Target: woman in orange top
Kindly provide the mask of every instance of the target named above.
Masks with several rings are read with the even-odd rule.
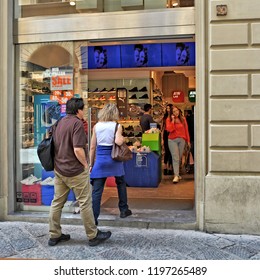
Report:
[[[179,175],[180,162],[182,157],[186,141],[190,146],[190,138],[188,130],[188,126],[185,118],[182,114],[181,110],[178,107],[174,106],[173,109],[173,113],[171,117],[172,118],[167,118],[166,123],[166,129],[169,133],[168,140],[168,144],[172,157],[174,173],[174,176],[173,183],[178,183],[181,178]]]

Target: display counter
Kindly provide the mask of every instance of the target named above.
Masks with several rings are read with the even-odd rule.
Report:
[[[141,152],[139,153],[133,153],[133,157],[131,160],[124,162],[125,174],[125,179],[127,186],[132,187],[147,187],[154,188],[158,187],[161,181],[161,157],[159,153],[153,152],[147,153]]]

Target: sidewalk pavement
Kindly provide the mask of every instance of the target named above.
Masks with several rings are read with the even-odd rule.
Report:
[[[71,235],[71,240],[66,242],[62,242],[53,247],[48,246],[48,225],[44,223],[20,222],[5,221],[0,223],[0,258],[17,259],[37,259],[60,260],[164,260],[260,260],[260,236],[246,235],[212,234],[191,230],[157,229],[147,229],[116,227],[101,226],[100,230],[112,230],[112,235],[110,239],[96,247],[89,247],[83,226],[79,225],[62,225],[63,233]]]

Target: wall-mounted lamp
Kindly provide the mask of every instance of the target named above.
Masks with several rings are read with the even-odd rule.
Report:
[[[75,6],[76,5],[76,1],[69,1],[69,2],[71,6]]]

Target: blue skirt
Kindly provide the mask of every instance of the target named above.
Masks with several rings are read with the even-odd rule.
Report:
[[[90,179],[101,178],[108,177],[121,176],[125,175],[124,167],[123,162],[113,160],[111,156],[112,146],[102,146],[98,145],[96,148],[96,157],[94,165],[90,174]]]

